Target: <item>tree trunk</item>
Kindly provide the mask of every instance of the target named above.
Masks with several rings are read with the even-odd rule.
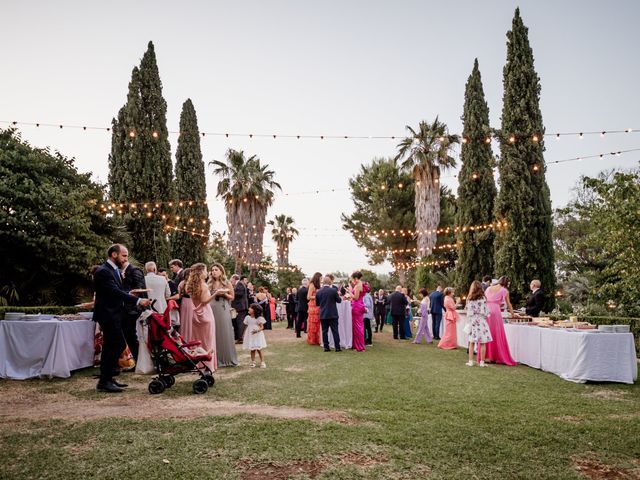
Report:
[[[400,285],[404,287],[406,286],[406,270],[402,269],[396,269]]]
[[[416,171],[415,200],[416,228],[417,232],[417,257],[424,257],[430,255],[437,241],[437,236],[436,231],[439,225],[440,219],[440,196],[439,173],[436,168],[430,171],[426,169]]]

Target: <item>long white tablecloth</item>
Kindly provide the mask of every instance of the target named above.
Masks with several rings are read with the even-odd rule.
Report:
[[[351,301],[343,301],[337,305],[339,317],[338,324],[338,328],[340,339],[340,345],[342,349],[348,349],[352,348],[353,334],[352,324]],[[330,328],[328,332],[329,344],[331,348],[335,348],[333,336]],[[322,337],[321,342],[322,344]]]
[[[588,381],[605,381],[632,384],[637,378],[637,361],[633,333],[613,333],[569,331],[562,329],[552,329],[506,323],[505,330],[512,357],[518,362],[553,373],[566,380],[581,383]]]
[[[93,365],[94,349],[95,322],[89,320],[60,321],[56,320],[30,321],[6,321],[0,321],[0,378],[25,379],[36,377],[59,377],[66,378],[71,375],[71,371]]]

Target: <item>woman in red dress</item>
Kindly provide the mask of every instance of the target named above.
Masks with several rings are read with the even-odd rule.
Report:
[[[316,305],[316,293],[320,286],[320,281],[323,275],[319,272],[316,272],[309,283],[307,296],[308,302],[307,338],[307,343],[311,345],[320,345],[320,307]]]

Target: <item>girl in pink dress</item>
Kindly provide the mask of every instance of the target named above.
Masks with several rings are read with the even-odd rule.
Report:
[[[509,311],[513,316],[513,309],[510,302],[507,287],[510,281],[508,277],[503,276],[498,280],[498,284],[491,286],[486,289],[485,294],[490,313],[488,318],[488,322],[492,340],[486,347],[486,359],[494,362],[512,366],[516,365],[516,362],[512,359],[506,337],[503,319],[501,313],[501,306],[504,301]]]
[[[186,284],[185,290],[190,296],[193,303],[192,334],[193,340],[200,340],[202,348],[206,351],[213,351],[211,362],[204,362],[213,372],[217,366],[215,331],[215,320],[210,303],[215,297],[209,293],[209,289],[206,283],[207,271],[206,265],[201,263],[196,263],[191,268],[189,279]]]
[[[438,348],[443,349],[457,349],[457,333],[456,324],[459,317],[456,311],[456,303],[453,296],[454,289],[448,286],[444,291],[445,298],[444,299],[444,306],[446,311],[444,319],[445,319],[445,330],[443,338],[439,341]]]
[[[364,328],[364,314],[366,310],[363,299],[365,293],[365,286],[361,280],[362,276],[361,272],[357,271],[352,274],[351,279],[352,288],[351,293],[352,322],[353,338],[352,345],[355,350],[359,352],[365,351]]]

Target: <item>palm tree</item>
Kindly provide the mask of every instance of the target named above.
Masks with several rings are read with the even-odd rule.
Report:
[[[402,160],[401,166],[412,171],[415,182],[415,208],[418,256],[425,256],[430,255],[437,239],[436,231],[440,222],[440,170],[455,166],[455,159],[450,156],[450,150],[454,144],[459,144],[459,137],[448,133],[447,126],[436,118],[432,124],[422,121],[417,131],[410,127],[405,126],[412,136],[403,139],[398,145],[398,153],[395,160]]]
[[[270,220],[267,224],[273,227],[271,231],[273,240],[276,244],[277,248],[277,262],[278,266],[285,267],[289,265],[289,261],[288,257],[289,251],[289,245],[295,236],[300,235],[297,229],[293,227],[294,221],[292,217],[282,214],[275,216],[274,220]]]
[[[268,165],[262,165],[259,158],[254,155],[246,159],[244,152],[229,149],[226,154],[226,162],[215,160],[209,163],[214,167],[214,173],[221,178],[217,185],[217,197],[224,199],[227,216],[227,222],[229,231],[228,240],[229,249],[235,260],[235,272],[240,274],[243,264],[248,263],[252,275],[262,259],[262,248],[266,217],[268,207],[272,205],[274,200],[274,190],[282,188],[274,179],[275,172],[268,169]]]

